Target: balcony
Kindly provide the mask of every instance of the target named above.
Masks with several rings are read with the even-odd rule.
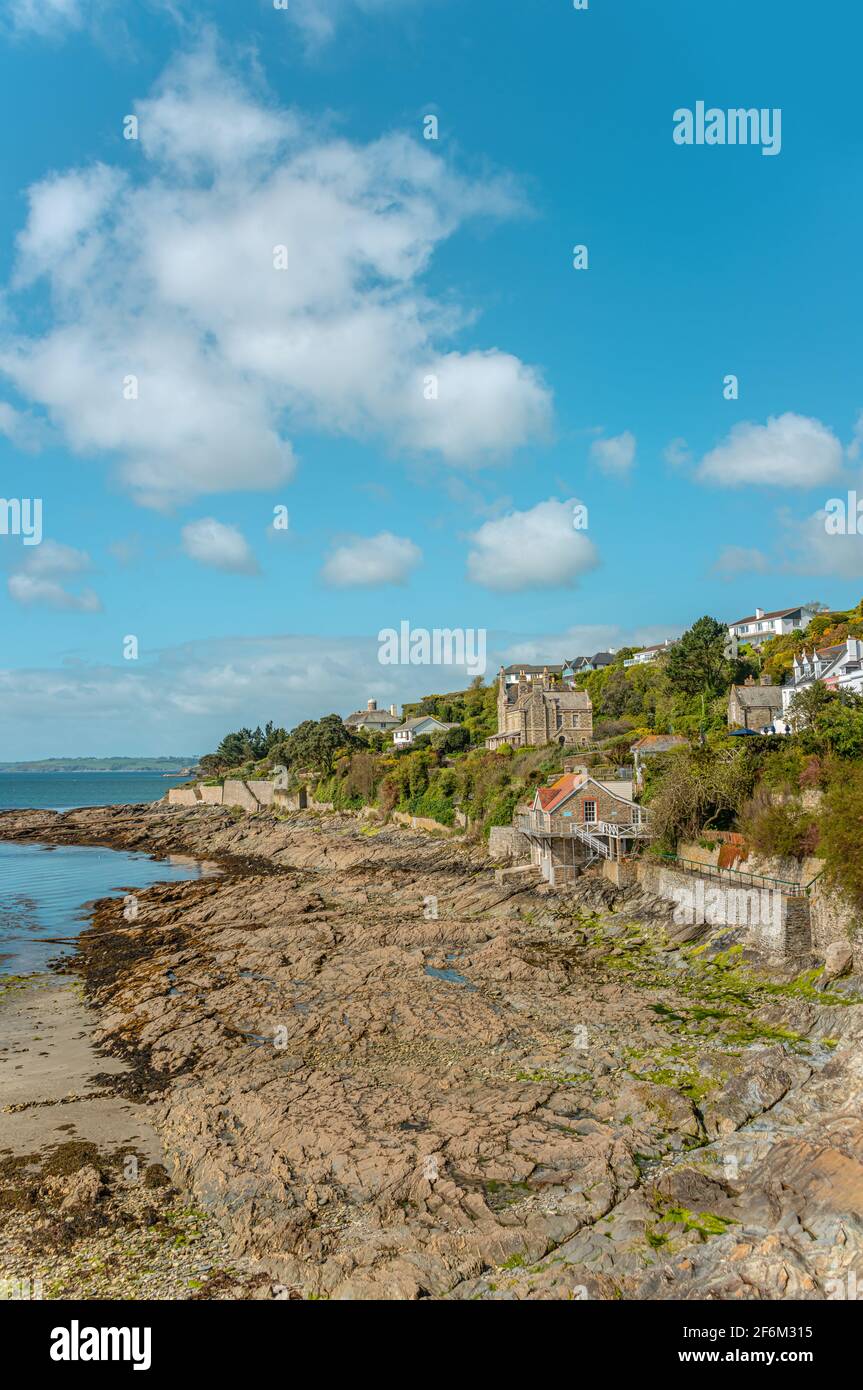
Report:
[[[533,811],[526,814],[521,814],[516,817],[516,829],[529,836],[541,836],[559,838],[581,837],[581,833],[586,830],[593,836],[616,840],[627,839],[651,839],[651,832],[646,824],[640,819],[624,823],[601,821],[584,823],[573,820],[571,824],[563,826],[559,825],[553,829],[550,814],[543,812]]]

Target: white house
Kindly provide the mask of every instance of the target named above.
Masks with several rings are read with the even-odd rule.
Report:
[[[623,664],[625,668],[649,663],[655,660],[661,655],[677,644],[678,639],[667,639],[662,643],[644,648],[637,652],[630,658],[625,660]]]
[[[820,680],[830,689],[863,694],[863,643],[860,639],[848,638],[845,642],[833,646],[801,652],[794,662],[791,678],[782,688],[783,716],[787,716],[792,702],[796,695]]]
[[[803,606],[769,612],[757,608],[754,614],[729,624],[729,636],[733,642],[744,642],[757,645],[775,636],[786,635],[796,630],[805,630],[816,615],[814,610]]]
[[[445,723],[432,716],[420,716],[409,719],[393,731],[393,742],[398,747],[406,747],[412,745],[415,739],[424,734],[429,735],[450,730],[459,726],[454,723]]]
[[[565,667],[561,665],[548,665],[542,666],[521,664],[509,665],[503,669],[504,684],[508,686],[517,685],[522,677],[529,683],[535,680],[540,683],[543,675],[553,676],[561,680],[565,675]]]

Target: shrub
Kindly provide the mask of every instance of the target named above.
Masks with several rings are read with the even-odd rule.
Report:
[[[863,838],[863,763],[843,769],[841,776],[832,782],[825,795],[822,811],[819,852],[825,861],[826,876],[831,883],[843,890],[857,908],[863,909],[863,856],[860,849]]]
[[[813,852],[818,842],[818,829],[811,815],[797,802],[790,799],[777,802],[766,788],[760,788],[743,809],[739,817],[740,828],[750,846],[760,855],[766,857],[793,858],[800,859]]]
[[[696,840],[704,827],[728,828],[752,791],[755,783],[755,769],[741,748],[713,748],[706,746],[680,749],[649,759],[646,765],[645,799],[649,804],[655,832],[663,847],[674,848],[679,840]]]

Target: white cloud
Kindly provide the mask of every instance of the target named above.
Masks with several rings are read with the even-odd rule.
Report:
[[[686,440],[678,436],[666,446],[663,455],[665,462],[674,468],[681,468],[690,462],[692,455]]]
[[[575,500],[563,501],[550,499],[525,512],[514,511],[498,519],[487,521],[470,538],[472,546],[466,562],[470,581],[489,589],[504,592],[574,585],[580,575],[598,566],[599,558],[596,548],[583,532],[573,528]]]
[[[102,611],[99,596],[91,589],[86,588],[78,592],[71,591],[60,582],[89,571],[92,567],[90,559],[86,553],[50,540],[45,540],[39,545],[27,550],[19,570],[11,575],[7,582],[8,592],[13,601],[25,607],[46,607],[57,611],[91,613]]]
[[[748,548],[737,546],[728,546],[723,548],[714,567],[716,571],[728,577],[734,576],[741,573],[764,573],[770,569],[770,562],[763,552],[755,548]]]
[[[417,0],[289,0],[287,14],[300,29],[306,42],[307,47],[313,51],[330,41],[338,28],[350,13],[358,13],[362,15],[371,15],[404,9],[417,4]]]
[[[283,8],[276,11],[272,0],[266,0],[267,7],[274,10],[273,25],[286,22],[298,27],[308,52],[314,53],[327,44],[350,15],[370,16],[418,7],[418,0],[286,0]],[[9,20],[14,31],[46,37],[59,37],[86,24],[93,27],[102,13],[123,11],[126,7],[117,0],[6,0]],[[151,5],[170,14],[180,27],[199,18],[200,6],[188,0],[151,0]],[[276,30],[270,30],[267,38],[272,38]]]
[[[0,366],[21,395],[42,406],[75,452],[113,460],[121,480],[143,505],[166,506],[206,493],[275,487],[291,475],[294,459],[288,433],[301,428],[382,439],[403,451],[417,451],[469,467],[506,455],[546,432],[551,418],[551,397],[537,370],[498,348],[453,351],[452,336],[475,317],[470,309],[432,300],[421,282],[437,247],[469,219],[510,217],[524,210],[510,179],[467,180],[420,141],[394,134],[364,145],[320,134],[314,124],[258,95],[220,64],[211,39],[171,67],[152,95],[134,108],[140,119],[139,175],[98,164],[51,175],[29,190],[30,214],[19,239],[12,290],[45,283],[52,314],[45,332],[0,332]],[[287,248],[287,270],[274,268],[274,247]],[[438,376],[438,399],[426,400],[426,379]]]
[[[636,439],[630,431],[625,431],[618,436],[594,440],[590,448],[590,461],[607,474],[622,477],[627,475],[634,464],[636,455]]]
[[[91,756],[110,755],[120,749],[139,754],[202,754],[215,748],[226,731],[272,720],[287,727],[334,711],[345,716],[375,697],[381,708],[416,700],[429,691],[466,689],[470,677],[459,667],[381,666],[377,633],[368,637],[291,635],[256,637],[229,635],[217,641],[196,641],[118,666],[76,664],[57,669],[0,669],[0,758],[52,756],[71,750]]]
[[[58,578],[86,572],[93,567],[87,553],[51,540],[46,540],[28,552],[23,567],[29,573],[37,576]]]
[[[254,574],[258,572],[257,562],[247,542],[238,529],[208,517],[190,523],[182,528],[182,548],[189,557],[206,566],[230,573]]]
[[[765,425],[743,422],[734,427],[726,439],[703,458],[697,470],[697,476],[702,481],[728,487],[759,485],[808,488],[831,480],[842,470],[843,447],[832,431],[818,420],[789,412],[777,417],[770,417]]]
[[[101,611],[101,603],[97,594],[92,589],[85,589],[76,594],[65,589],[55,581],[40,579],[22,572],[10,576],[8,582],[8,593],[15,602],[27,607],[42,606],[56,611],[93,613]]]
[[[322,575],[326,583],[332,587],[376,587],[392,584],[404,584],[422,559],[422,552],[411,540],[384,532],[370,538],[354,538],[336,548],[323,567]]]
[[[42,421],[29,412],[21,412],[6,402],[0,400],[0,435],[4,436],[17,448],[25,452],[36,452],[46,441],[47,433]]]
[[[16,31],[34,33],[41,36],[55,36],[84,23],[87,7],[83,0],[8,0],[8,18]]]
[[[783,569],[798,574],[818,576],[832,576],[858,582],[863,574],[863,534],[836,534],[827,530],[828,512],[822,508],[802,520],[795,519],[786,510],[781,514]],[[863,498],[863,477],[858,481],[857,496]],[[840,500],[845,504],[847,513],[847,494],[842,494]]]
[[[546,635],[516,642],[506,647],[504,664],[513,664],[521,661],[527,664],[558,663],[581,656],[591,656],[599,651],[618,651],[625,647],[641,647],[655,645],[680,635],[681,629],[673,626],[655,625],[626,629],[614,624],[576,625],[563,633]]]

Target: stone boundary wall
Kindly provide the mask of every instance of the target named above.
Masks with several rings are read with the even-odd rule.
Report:
[[[748,899],[754,910],[737,924],[745,927],[751,944],[773,960],[786,961],[804,960],[813,949],[809,901],[804,898],[790,898],[778,893],[740,888],[733,882],[674,870],[648,860],[638,861],[637,877],[639,884],[656,896],[679,904],[683,893],[693,896],[695,915],[699,915],[703,903],[705,917],[709,920],[709,905],[716,899],[709,896],[718,888],[733,889],[743,893],[753,892],[755,896]],[[747,903],[747,898],[737,898],[741,906]]]
[[[428,817],[419,817],[399,812],[393,810],[391,818],[395,823],[415,830],[422,830],[442,832],[451,835],[456,833],[455,829]]]
[[[257,780],[226,779],[223,785],[198,785],[169,788],[167,795],[168,804],[173,806],[220,805],[228,807],[239,807],[246,812],[253,813],[270,806],[288,810],[303,810],[307,803],[306,788],[291,793],[275,787],[275,781]]]

